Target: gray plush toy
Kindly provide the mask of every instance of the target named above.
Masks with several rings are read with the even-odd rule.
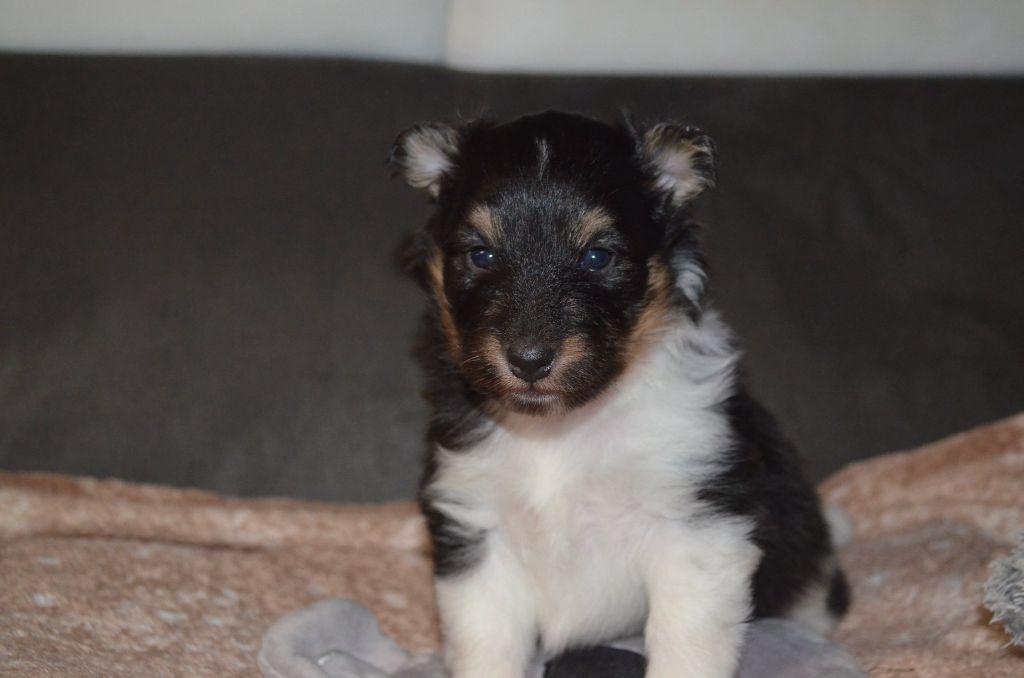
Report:
[[[438,655],[411,655],[382,633],[373,614],[352,601],[326,600],[293,613],[276,622],[265,634],[259,654],[259,666],[265,678],[445,678],[446,673]],[[837,646],[813,634],[794,622],[778,619],[762,619],[751,624],[736,678],[867,678],[853,658]],[[607,646],[569,654],[544,666],[539,662],[534,665],[530,678],[642,678],[645,662],[642,652],[642,638],[633,638]]]
[[[1002,624],[1010,637],[1010,644],[1017,646],[1024,646],[1024,532],[1019,537],[1020,542],[1016,550],[1008,556],[991,563],[992,574],[986,584],[985,606],[993,613],[992,622]]]

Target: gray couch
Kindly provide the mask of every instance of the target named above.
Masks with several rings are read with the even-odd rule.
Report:
[[[358,501],[408,497],[416,484],[424,411],[409,350],[421,302],[418,290],[400,276],[391,258],[395,242],[429,213],[423,199],[389,177],[384,161],[395,133],[417,120],[510,116],[551,107],[610,117],[626,105],[641,119],[679,118],[708,128],[721,147],[721,189],[704,201],[715,297],[746,348],[748,380],[804,451],[816,478],[852,460],[909,446],[1024,408],[1024,85],[1020,79],[933,80],[619,78],[483,76],[415,66],[336,60],[52,57],[0,54],[0,468],[88,474],[208,488],[226,492]]]

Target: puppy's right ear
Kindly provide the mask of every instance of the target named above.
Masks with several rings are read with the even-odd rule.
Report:
[[[459,132],[450,126],[440,123],[421,123],[401,133],[392,147],[389,160],[397,174],[401,175],[410,186],[425,192],[434,199],[438,197],[442,183],[454,168],[459,145]]]

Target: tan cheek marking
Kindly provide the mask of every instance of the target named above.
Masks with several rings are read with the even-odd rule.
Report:
[[[467,219],[468,223],[487,240],[488,244],[492,245],[497,242],[501,234],[500,226],[494,218],[489,208],[482,205],[476,205],[470,212]]]
[[[558,388],[565,386],[567,376],[570,371],[588,355],[588,347],[586,341],[580,335],[570,335],[563,342],[561,346],[550,376],[550,382],[553,387]]]
[[[488,385],[494,391],[499,392],[517,387],[517,380],[511,373],[506,362],[500,341],[494,335],[489,335],[483,341],[478,351],[466,359],[464,365],[476,359],[490,364],[493,368],[494,377]],[[502,419],[507,413],[500,404],[500,398],[486,398],[482,405],[483,410],[490,416],[498,420]]]
[[[666,325],[671,308],[671,277],[666,266],[658,260],[653,260],[649,265],[649,273],[646,297],[646,304],[629,337],[626,353],[626,363],[630,364],[646,350]]]
[[[503,388],[514,388],[518,386],[519,382],[511,372],[508,366],[502,346],[498,338],[492,335],[488,335],[484,340],[480,352],[485,360],[492,365],[497,376],[497,382],[496,386]]]
[[[462,343],[453,318],[450,305],[444,290],[444,272],[443,255],[439,248],[435,247],[429,256],[427,266],[428,280],[438,307],[441,324],[449,351],[456,362],[461,361],[462,351]]]
[[[560,352],[563,361],[566,367],[574,365],[583,359],[587,354],[587,344],[581,335],[571,335],[564,340]]]
[[[582,248],[586,246],[601,232],[611,229],[614,223],[612,217],[603,209],[599,207],[590,210],[583,214],[578,223],[574,233],[577,245]]]

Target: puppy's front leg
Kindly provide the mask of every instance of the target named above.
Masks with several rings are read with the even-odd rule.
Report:
[[[438,603],[445,643],[446,662],[453,678],[523,678],[535,648],[535,625],[529,595],[514,557],[497,537],[490,535],[483,545],[485,551],[482,560],[469,569],[454,575],[438,579],[436,583]]]
[[[751,579],[761,553],[748,539],[746,526],[738,523],[720,524],[697,528],[672,525],[657,535],[653,545],[646,576],[649,601],[649,614],[645,632],[648,657],[647,678],[731,678],[736,670],[746,625],[751,609]]]

